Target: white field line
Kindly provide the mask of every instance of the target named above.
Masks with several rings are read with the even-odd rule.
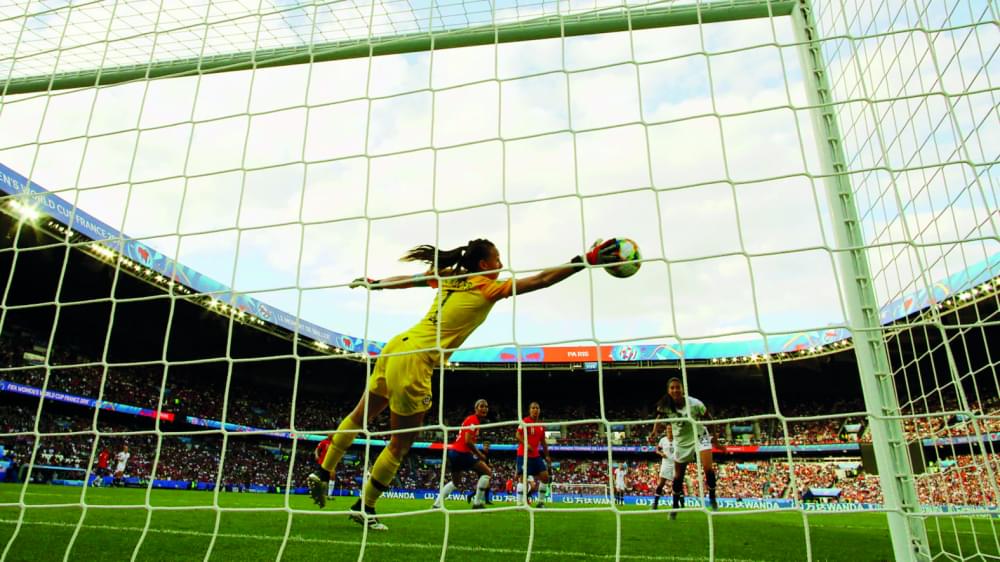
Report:
[[[458,545],[448,545],[449,550],[478,553],[523,556],[527,553],[523,550]],[[612,559],[615,555],[602,555],[586,552],[580,552],[534,549],[531,554],[564,558]],[[402,548],[441,551],[441,544],[417,543],[397,543],[369,542],[366,548]],[[305,537],[297,535],[290,535],[287,541],[295,543],[328,544],[359,547],[360,541],[339,540]],[[639,560],[660,560],[682,562],[693,562],[706,560],[702,557],[621,555],[620,559]],[[281,541],[284,537],[273,535],[256,535],[229,533],[217,533],[217,538]],[[115,532],[141,532],[143,527],[136,527],[83,524],[81,528],[91,530]],[[169,529],[159,529],[151,527],[148,532],[172,535],[211,537],[213,533],[196,531]],[[77,524],[61,522],[24,521],[23,525],[75,528]],[[719,562],[761,562],[751,559],[731,559],[715,558]],[[0,524],[15,524],[17,519],[0,519]]]

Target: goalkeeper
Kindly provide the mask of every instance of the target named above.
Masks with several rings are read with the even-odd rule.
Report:
[[[586,267],[616,261],[618,241],[614,239],[597,243],[584,255],[574,257],[570,262],[521,279],[497,279],[503,266],[498,249],[488,240],[476,239],[464,246],[444,251],[429,245],[416,246],[403,256],[400,261],[424,262],[432,266],[425,274],[389,277],[381,280],[359,278],[349,285],[377,290],[428,286],[437,289],[437,294],[425,317],[408,330],[394,337],[385,345],[370,377],[367,391],[352,412],[342,420],[321,465],[332,473],[362,427],[366,411],[369,421],[389,407],[391,429],[395,431],[421,427],[426,413],[432,407],[432,375],[486,318],[496,302],[513,294],[524,294],[554,285]],[[376,501],[390,484],[418,434],[417,430],[392,434],[390,441],[374,462],[360,498],[352,507],[352,519],[372,530],[387,530],[386,526],[374,518]]]

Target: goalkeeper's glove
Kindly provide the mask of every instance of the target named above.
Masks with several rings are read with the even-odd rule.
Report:
[[[360,277],[355,279],[349,284],[349,288],[365,287],[371,290],[380,290],[382,287],[378,286],[378,281],[374,279],[365,277]]]
[[[598,239],[584,255],[574,257],[571,261],[573,263],[586,263],[592,265],[597,265],[617,261],[617,253],[619,245],[617,238],[606,240]]]

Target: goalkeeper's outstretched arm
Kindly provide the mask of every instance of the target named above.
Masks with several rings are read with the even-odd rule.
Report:
[[[606,241],[598,240],[586,254],[575,256],[568,263],[544,270],[532,276],[514,280],[514,294],[524,294],[551,286],[567,278],[586,267],[586,264],[596,265],[614,260],[614,255],[618,243],[616,239],[610,239]]]
[[[349,285],[350,288],[366,287],[371,290],[396,289],[400,289],[416,287],[425,287],[430,286],[430,280],[434,278],[432,273],[428,273],[422,274],[387,277],[379,280],[362,277],[353,280]]]
[[[371,290],[398,289],[417,287],[436,286],[436,277],[446,277],[457,272],[480,271],[474,268],[463,267],[466,256],[474,253],[468,249],[475,245],[488,245],[493,248],[492,244],[485,240],[470,241],[469,246],[442,252],[430,246],[418,246],[403,257],[403,261],[423,261],[433,266],[436,262],[438,266],[437,275],[433,269],[422,274],[386,277],[382,279],[362,277],[356,278],[349,284],[350,288],[364,287]],[[535,275],[514,280],[514,293],[526,293],[551,286],[569,277],[589,264],[596,265],[614,260],[618,244],[617,238],[604,241],[598,240],[587,253],[575,257],[568,263],[544,270]],[[502,267],[498,257],[494,266]],[[435,263],[435,256],[439,257]]]

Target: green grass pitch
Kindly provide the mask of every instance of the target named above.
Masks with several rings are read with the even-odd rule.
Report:
[[[713,543],[717,560],[806,560],[806,529],[813,559],[861,561],[893,559],[884,514],[822,514],[722,512],[712,516],[700,511],[683,512],[675,522],[668,519],[668,510],[628,507],[615,511],[606,506],[573,512],[558,506],[530,511],[509,507],[472,513],[464,502],[449,502],[450,515],[427,511],[430,501],[387,499],[378,504],[390,531],[369,533],[363,556],[368,560],[440,560],[445,542],[448,560],[523,560],[528,552],[532,519],[531,560],[614,559],[619,532],[621,560],[705,560]],[[355,560],[361,553],[363,529],[343,514],[355,499],[338,497],[320,511],[306,496],[291,496],[288,505],[296,512],[286,512],[284,495],[219,493],[218,505],[235,511],[216,512],[213,492],[153,490],[148,499],[154,510],[145,510],[146,490],[93,488],[86,491],[87,512],[79,506],[81,489],[32,484],[26,490],[23,522],[5,560],[63,560],[82,515],[83,520],[67,560],[130,560],[151,512],[148,528],[138,550],[137,560],[204,560],[211,547],[211,560],[284,560]],[[930,518],[927,527],[934,552],[960,553],[966,560],[998,557],[996,519]],[[0,508],[0,544],[8,545],[22,510],[16,506]],[[0,503],[17,503],[23,487],[0,484]]]

